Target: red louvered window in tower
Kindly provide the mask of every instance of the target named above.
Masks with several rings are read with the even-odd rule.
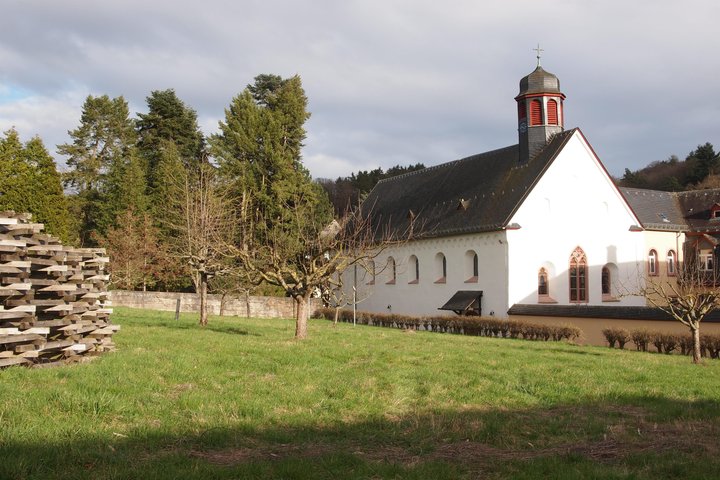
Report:
[[[551,125],[558,125],[558,103],[554,100],[548,100],[547,105],[547,123]]]
[[[540,100],[533,100],[530,104],[530,125],[533,126],[542,125],[542,105]]]
[[[518,117],[520,121],[525,120],[527,117],[526,109],[526,105],[524,100],[521,100],[518,104]]]

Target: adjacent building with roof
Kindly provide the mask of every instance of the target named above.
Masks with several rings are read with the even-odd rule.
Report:
[[[506,317],[517,315],[550,318],[582,317],[611,319],[629,315],[648,316],[645,298],[637,293],[646,275],[673,277],[688,245],[701,254],[711,251],[705,260],[711,269],[720,231],[720,192],[671,193],[617,187],[579,128],[565,130],[564,101],[558,78],[542,68],[539,63],[536,69],[521,80],[517,97],[518,144],[383,180],[373,189],[361,206],[377,230],[407,239],[403,244],[383,250],[368,269],[348,273],[344,284],[357,290],[358,309],[416,315],[468,313]]]

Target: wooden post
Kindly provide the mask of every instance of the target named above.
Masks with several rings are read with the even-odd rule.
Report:
[[[177,298],[176,302],[175,319],[177,321],[179,320],[180,312],[181,298]]]

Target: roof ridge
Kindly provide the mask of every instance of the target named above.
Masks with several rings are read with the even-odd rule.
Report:
[[[511,149],[517,146],[517,144],[507,146],[492,150],[449,161],[421,169],[403,173],[401,174],[379,180],[377,183],[378,184],[393,180],[400,179],[425,172],[437,170],[441,168],[447,168],[461,162],[472,160],[504,150]]]

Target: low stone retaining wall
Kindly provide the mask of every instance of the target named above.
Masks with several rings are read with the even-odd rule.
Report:
[[[208,313],[215,315],[221,315],[232,316],[259,318],[295,318],[295,302],[289,297],[242,296],[238,297],[225,296],[224,300],[221,295],[209,294],[208,299]],[[199,297],[193,293],[159,292],[151,292],[116,290],[111,290],[110,297],[114,306],[120,306],[167,311],[175,311],[177,299],[180,299],[180,312],[199,312]],[[320,304],[319,300],[313,298],[311,305],[311,312]]]

